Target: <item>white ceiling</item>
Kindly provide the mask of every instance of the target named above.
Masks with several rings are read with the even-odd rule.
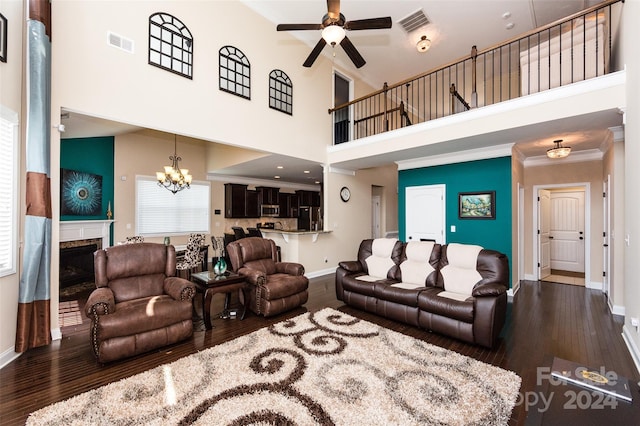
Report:
[[[591,0],[341,0],[341,11],[347,21],[390,16],[393,24],[392,29],[349,31],[347,35],[367,62],[362,68],[356,69],[340,47],[336,47],[334,60],[353,75],[364,79],[375,87],[381,87],[384,82],[391,84],[459,59],[469,53],[473,45],[482,50],[536,28],[585,9],[600,2]],[[576,121],[569,126],[558,123],[556,128],[551,125],[523,130],[517,135],[504,135],[506,140],[518,140],[517,147],[524,157],[543,156],[551,138],[559,135],[573,146],[574,151],[599,149],[611,121],[611,114],[604,117]],[[322,169],[320,164],[297,160],[284,156],[268,156],[257,160],[216,172],[225,175],[235,175],[249,178],[273,180],[274,175],[279,174],[281,181],[309,184],[322,179]],[[272,23],[274,32],[277,24],[320,23],[327,10],[326,0],[240,0]],[[113,135],[137,129],[133,127],[72,113],[61,121],[66,127],[65,138]],[[408,35],[397,22],[421,8],[431,22]],[[320,37],[320,31],[291,31],[290,34],[309,45],[309,53]],[[433,42],[427,53],[418,53],[415,44],[424,34]],[[389,162],[415,157],[418,153],[392,153],[384,160]],[[331,58],[332,48],[327,45],[321,53]],[[286,169],[278,170],[275,166],[289,164]],[[373,166],[377,164],[362,162],[361,167]],[[305,61],[306,57],[300,57],[300,66]]]

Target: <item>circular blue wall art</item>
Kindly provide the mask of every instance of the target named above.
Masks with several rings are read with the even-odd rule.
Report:
[[[92,216],[100,215],[102,208],[102,176],[89,173],[65,169],[61,170],[61,215],[69,215]]]

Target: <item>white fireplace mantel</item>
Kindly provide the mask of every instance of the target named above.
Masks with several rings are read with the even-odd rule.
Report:
[[[72,241],[97,238],[102,238],[102,248],[110,247],[110,225],[115,221],[111,220],[82,220],[80,221],[60,221],[60,227],[59,238],[60,242]]]

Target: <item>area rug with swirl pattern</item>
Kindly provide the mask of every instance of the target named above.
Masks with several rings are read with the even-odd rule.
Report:
[[[264,424],[337,425],[361,424],[374,425],[507,425],[522,381],[516,374],[384,328],[327,307],[319,312],[304,314],[145,372],[79,395],[36,411],[29,416],[27,425],[71,425],[75,424],[110,425]]]

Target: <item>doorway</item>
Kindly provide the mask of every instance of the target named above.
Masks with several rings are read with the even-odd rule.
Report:
[[[534,253],[536,257],[534,262],[537,280],[557,282],[564,284],[583,285],[590,282],[590,265],[588,253],[590,253],[589,234],[590,215],[587,207],[589,203],[589,183],[574,184],[534,186],[534,225]]]
[[[335,111],[333,114],[334,128],[334,145],[346,142],[352,139],[350,121],[351,123],[351,107],[347,107]],[[352,80],[334,70],[334,107],[347,103],[352,99],[353,93]]]
[[[380,218],[381,214],[381,197],[378,195],[372,195],[372,205],[371,209],[372,215],[372,225],[371,236],[373,239],[381,237],[380,222],[381,222]]]

